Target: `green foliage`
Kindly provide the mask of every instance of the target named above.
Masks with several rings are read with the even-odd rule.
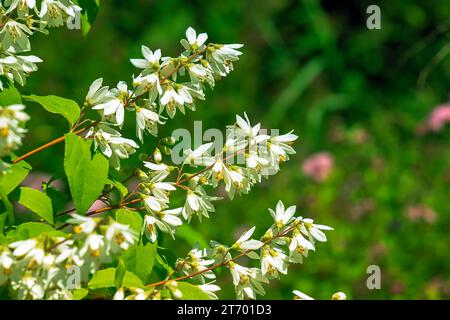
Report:
[[[450,263],[448,230],[450,226],[448,191],[450,152],[448,145],[450,135],[449,128],[423,136],[417,135],[416,128],[436,105],[448,102],[450,62],[448,55],[436,66],[434,57],[448,44],[450,7],[431,2],[390,3],[382,6],[382,30],[369,31],[365,25],[367,3],[359,1],[264,1],[253,7],[248,1],[208,2],[198,11],[198,3],[178,0],[158,1],[123,1],[115,0],[102,7],[93,31],[84,40],[77,32],[60,30],[45,38],[36,38],[33,47],[43,59],[42,70],[30,77],[24,90],[28,92],[50,92],[82,101],[91,82],[101,75],[110,86],[135,70],[128,62],[129,57],[139,57],[141,44],[154,48],[168,48],[163,54],[177,52],[179,47],[170,41],[182,35],[187,25],[208,33],[211,38],[244,43],[244,54],[236,70],[209,95],[208,102],[198,105],[198,112],[170,120],[161,130],[161,136],[169,136],[173,129],[189,126],[195,120],[203,120],[203,128],[219,128],[233,120],[234,114],[244,111],[268,127],[293,128],[301,138],[294,146],[298,153],[277,175],[248,195],[217,204],[216,213],[200,225],[195,220],[190,226],[205,238],[227,243],[235,240],[241,228],[270,223],[266,207],[273,207],[280,198],[288,204],[297,204],[298,212],[334,227],[326,244],[320,245],[320,252],[310,254],[307,263],[298,266],[267,291],[266,299],[291,299],[291,290],[298,289],[317,298],[327,299],[337,290],[345,291],[350,298],[368,299],[377,298],[450,298]],[[39,124],[26,137],[26,148],[32,149],[60,135],[66,128],[61,124],[56,126],[42,108],[27,108],[33,120],[39,118]],[[334,168],[330,177],[322,183],[317,183],[301,174],[301,164],[308,155],[324,149],[334,156]],[[52,173],[60,167],[61,149],[56,146],[29,160],[37,170]],[[435,210],[437,218],[434,223],[410,220],[408,206],[422,202]],[[367,265],[378,264],[383,272],[382,290],[368,290],[365,284]],[[191,248],[195,237],[182,235],[186,243],[174,242],[163,236],[159,244],[182,256]],[[163,269],[162,278],[172,271],[168,261],[158,254],[152,271]],[[231,286],[225,285],[219,294],[221,298],[235,298]],[[118,181],[130,174],[125,171],[139,163],[133,158],[118,175]],[[144,151],[153,150],[155,142],[147,139]],[[125,135],[134,136],[134,128],[125,127]],[[418,85],[419,77],[426,70],[425,83]]]
[[[8,194],[14,190],[25,178],[32,169],[30,165],[26,161],[22,161],[15,164],[11,165],[10,169],[6,173],[0,177],[0,185],[3,189],[6,194]]]
[[[119,259],[119,262],[115,272],[115,277],[114,282],[116,289],[118,289],[122,287],[124,278],[127,270],[127,268],[123,259]]]
[[[178,285],[178,289],[182,292],[182,299],[185,300],[210,300],[210,297],[199,288],[198,287],[186,282],[178,282],[177,285]]]
[[[46,224],[35,222],[28,222],[21,224],[15,229],[8,232],[7,235],[8,242],[10,242],[29,239],[29,238],[36,237],[42,234],[54,234],[55,229],[51,226]]]
[[[37,190],[31,188],[25,187],[21,187],[18,199],[19,203],[38,215],[43,219],[49,223],[54,224],[54,220],[52,204],[51,200],[48,196],[41,192]]]
[[[157,243],[147,243],[146,244],[140,243],[136,244],[128,250],[121,255],[126,265],[127,269],[135,274],[136,274],[145,284],[149,277],[152,272],[157,254]]]
[[[115,212],[116,221],[122,224],[129,225],[132,230],[136,232],[136,234],[140,234],[140,233],[142,229],[143,219],[139,213],[137,212],[125,209],[120,209]]]
[[[72,299],[75,300],[81,300],[87,296],[89,292],[88,290],[84,288],[79,288],[81,289],[77,289],[72,292]]]
[[[97,271],[92,277],[88,284],[89,289],[93,290],[106,288],[110,288],[115,287],[116,281],[116,268],[108,268],[101,270]],[[128,287],[142,287],[144,286],[141,280],[136,275],[129,271],[126,271],[121,282],[123,286]]]
[[[45,109],[49,112],[59,114],[66,118],[70,125],[72,127],[80,116],[80,109],[77,103],[73,100],[60,97],[52,95],[44,96],[31,95],[29,96],[24,96],[25,99],[38,103]]]
[[[84,215],[91,205],[100,195],[107,180],[109,165],[108,160],[101,154],[97,152],[92,155],[91,149],[92,141],[85,140],[72,133],[66,134],[66,141],[64,163],[64,169],[67,176],[71,193],[77,212]]]
[[[16,104],[20,104],[22,103],[22,99],[20,94],[18,90],[14,87],[13,86],[9,86],[0,91],[0,106],[6,106]]]

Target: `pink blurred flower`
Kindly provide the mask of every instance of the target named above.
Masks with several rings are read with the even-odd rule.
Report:
[[[420,220],[424,220],[426,222],[430,224],[433,224],[437,219],[437,213],[432,209],[424,205],[417,205],[415,206],[409,206],[407,209],[407,216],[409,220],[415,222]]]
[[[450,122],[450,104],[445,104],[447,105],[441,105],[436,107],[430,114],[427,120],[427,127],[433,131],[439,131],[446,123]]]
[[[314,154],[310,156],[303,162],[302,166],[302,170],[304,174],[312,179],[317,182],[323,182],[330,174],[332,170],[334,165],[334,161],[332,155],[327,152],[320,152]]]

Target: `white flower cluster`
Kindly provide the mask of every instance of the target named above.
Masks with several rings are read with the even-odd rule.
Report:
[[[4,157],[21,146],[23,137],[27,130],[23,128],[24,123],[29,120],[28,114],[23,111],[26,108],[22,105],[12,105],[4,107],[0,106],[0,157]],[[0,162],[0,172],[7,167],[6,163]]]
[[[0,247],[0,286],[10,285],[17,299],[71,299],[71,290],[77,288],[71,287],[72,283],[68,283],[73,268],[78,268],[81,283],[76,284],[86,283],[90,277],[102,264],[112,262],[113,257],[132,246],[135,241],[136,236],[132,230],[127,226],[111,221],[74,215],[69,221],[73,225],[73,236],[68,238],[44,235],[11,243],[6,247]]]
[[[237,125],[231,126],[235,134],[229,136],[224,146],[217,155],[211,156],[207,151],[212,148],[212,143],[201,145],[193,151],[187,149],[185,158],[180,168],[169,166],[163,163],[144,162],[147,172],[139,171],[138,175],[140,182],[139,189],[147,214],[144,220],[144,232],[148,239],[153,242],[157,239],[158,230],[170,234],[173,238],[176,228],[182,225],[182,217],[189,223],[193,216],[198,216],[201,222],[203,217],[209,218],[209,213],[214,212],[215,208],[212,202],[221,198],[207,195],[206,188],[217,188],[222,180],[229,197],[233,198],[236,193],[248,193],[254,184],[260,182],[266,170],[278,171],[280,162],[288,160],[290,154],[296,153],[289,144],[296,140],[297,136],[291,133],[273,137],[259,133],[260,124],[251,126],[246,115],[246,120],[236,115]],[[170,194],[178,188],[185,192],[184,207],[169,209]],[[234,164],[230,158],[240,154],[244,157],[242,166]],[[195,168],[202,165],[203,169],[194,174],[182,171],[187,167]],[[177,172],[176,181],[170,181],[169,177],[173,172]]]
[[[307,257],[310,250],[315,251],[316,241],[323,242],[328,240],[322,230],[333,230],[332,228],[324,225],[315,224],[311,218],[295,217],[296,207],[292,206],[286,209],[283,203],[279,201],[275,210],[269,209],[274,222],[260,239],[252,239],[255,227],[243,233],[241,237],[230,247],[211,240],[211,248],[200,250],[196,248],[190,251],[186,258],[177,260],[175,270],[182,273],[191,280],[205,293],[213,299],[217,299],[216,293],[221,288],[214,283],[216,278],[214,270],[219,267],[229,268],[238,299],[256,299],[256,295],[265,295],[264,285],[269,283],[271,279],[279,278],[280,274],[287,274],[289,265],[293,263],[303,263],[303,257]],[[133,288],[127,295],[124,289],[119,290],[116,295],[116,299],[156,299],[161,297],[160,292],[169,289],[172,293],[171,298],[177,299],[182,298],[173,292],[176,287],[174,280],[170,280],[157,288],[153,288],[149,291]],[[238,259],[245,256],[258,263],[259,267],[247,267],[237,263]],[[332,299],[344,299],[345,295],[341,293],[334,294]],[[296,295],[300,298],[305,298],[306,296]],[[167,287],[170,283],[171,289]]]
[[[29,38],[34,32],[38,32],[47,33],[46,27],[58,27],[64,25],[68,19],[73,19],[77,13],[81,11],[80,7],[76,5],[70,0],[41,0],[39,8],[36,0],[5,0],[0,2],[0,76],[24,86],[26,77],[31,73],[37,70],[36,63],[42,62],[41,58],[31,55],[21,55],[31,50]],[[0,90],[2,90],[4,85],[3,81],[0,77]]]
[[[204,100],[206,83],[212,88],[215,84],[215,80],[227,75],[233,68],[233,62],[238,60],[241,53],[238,49],[243,45],[233,44],[206,44],[207,36],[205,32],[198,35],[193,28],[189,27],[186,32],[187,40],[183,39],[181,43],[186,50],[177,57],[162,57],[160,48],[154,51],[142,45],[142,58],[130,60],[133,65],[142,70],[138,76],[133,78],[132,87],[128,87],[127,83],[122,81],[118,83],[116,88],[111,88],[102,85],[103,79],[96,79],[91,86],[85,100],[85,107],[91,108],[98,111],[102,118],[100,125],[92,126],[89,136],[94,136],[97,148],[110,159],[114,168],[120,169],[120,159],[125,159],[139,147],[133,140],[122,138],[121,133],[112,127],[122,128],[125,120],[125,110],[135,112],[136,130],[136,135],[142,143],[146,132],[156,137],[158,130],[158,126],[166,120],[162,114],[165,110],[170,119],[174,117],[178,109],[184,114],[186,107],[195,111],[195,101],[199,99]],[[125,146],[120,149],[118,145]]]

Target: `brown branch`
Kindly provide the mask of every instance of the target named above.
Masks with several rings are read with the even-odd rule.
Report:
[[[104,207],[99,209],[88,212],[85,216],[90,216],[94,215],[108,211],[121,208],[127,205],[137,203],[143,200],[139,198],[135,198],[137,199],[130,200],[130,201],[115,205],[111,206]],[[59,230],[63,229],[69,225],[70,224],[66,223],[57,228],[57,230]]]
[[[62,142],[65,140],[65,136],[62,136],[43,145],[19,157],[13,160],[12,163],[15,164],[39,152]],[[84,132],[97,123],[98,122],[96,122],[82,129],[72,132],[77,135]]]

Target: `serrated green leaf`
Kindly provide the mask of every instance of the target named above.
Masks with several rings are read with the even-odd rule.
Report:
[[[52,205],[51,200],[48,196],[38,190],[26,187],[21,187],[18,201],[19,203],[38,215],[46,221],[54,225],[54,220],[53,209]]]
[[[182,293],[182,300],[211,300],[211,298],[203,291],[197,286],[184,282],[177,282],[177,286],[178,288]]]
[[[66,134],[66,143],[64,163],[64,168],[67,176],[72,197],[78,213],[84,215],[92,204],[100,195],[107,180],[109,165],[108,160],[101,154],[97,152],[92,156],[91,151],[92,141],[85,140],[72,133]]]
[[[109,268],[97,271],[90,280],[88,284],[89,289],[93,290],[97,289],[115,287],[115,278],[116,268]],[[144,286],[141,280],[136,275],[129,271],[126,271],[125,276],[124,274],[122,285],[125,287],[142,287]]]
[[[127,269],[135,274],[145,283],[152,272],[157,254],[157,243],[149,243],[144,244],[140,243],[135,245],[122,254],[123,259],[127,266]]]
[[[25,178],[32,169],[28,163],[24,161],[20,161],[20,162],[12,165],[9,169],[0,179],[0,186],[2,186],[6,194],[8,194],[14,190]]]
[[[80,109],[77,103],[73,100],[52,95],[44,96],[31,95],[29,96],[24,96],[24,98],[30,101],[37,102],[48,111],[52,113],[59,114],[65,117],[68,121],[71,127],[72,127],[79,117],[80,115]]]

